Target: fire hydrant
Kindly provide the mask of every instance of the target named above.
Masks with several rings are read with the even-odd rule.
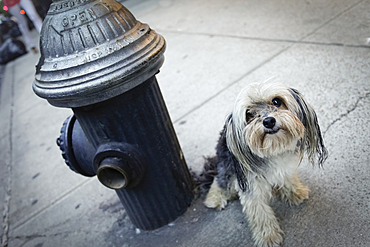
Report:
[[[147,25],[140,22],[121,4],[113,0],[54,0],[44,21],[40,37],[40,46],[41,56],[36,68],[36,73],[33,88],[37,95],[48,100],[54,106],[72,108],[74,115],[67,119],[62,128],[58,142],[65,160],[71,169],[85,176],[97,176],[102,184],[115,190],[133,224],[142,230],[152,230],[169,223],[185,212],[193,198],[193,183],[175,133],[155,76],[164,61],[165,40]]]

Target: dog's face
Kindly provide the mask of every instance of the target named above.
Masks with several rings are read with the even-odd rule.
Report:
[[[302,156],[306,148],[310,160],[322,146],[320,153],[324,148],[315,112],[297,91],[280,84],[272,83],[263,83],[259,84],[255,83],[247,86],[241,91],[236,100],[233,111],[229,119],[227,126],[227,143],[230,150],[240,163],[253,163],[261,161],[270,157],[280,155],[286,152],[297,152],[297,154]]]
[[[304,132],[305,128],[303,124],[299,119],[297,115],[297,103],[292,94],[285,87],[278,84],[252,84],[243,90],[238,96],[235,107],[235,111],[238,111],[237,117],[242,119],[235,120],[242,129],[246,144],[248,145],[252,152],[261,157],[266,157],[278,155],[288,151],[293,151],[297,148],[297,144],[304,136]]]

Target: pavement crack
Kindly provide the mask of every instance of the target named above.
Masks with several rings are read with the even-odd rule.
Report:
[[[323,130],[323,136],[325,136],[325,135],[334,124],[342,120],[342,118],[347,116],[357,108],[359,103],[364,99],[368,97],[370,95],[370,91],[363,96],[359,97],[352,108],[348,109],[345,113],[340,114],[338,118],[334,119],[328,126],[324,132]]]

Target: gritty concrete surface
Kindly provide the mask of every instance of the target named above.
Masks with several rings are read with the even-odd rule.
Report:
[[[247,84],[272,78],[300,90],[316,110],[330,156],[321,170],[303,162],[299,170],[302,180],[310,189],[310,199],[297,207],[290,207],[277,200],[271,203],[284,232],[284,246],[370,246],[370,130],[370,42],[370,0],[309,0],[305,1],[289,0],[199,1],[193,0],[131,0],[122,2],[137,18],[165,37],[167,44],[164,65],[157,77],[188,165],[194,172],[202,170],[204,156],[213,155],[218,135],[239,91]],[[231,202],[225,210],[218,212],[202,206],[203,194],[198,195],[186,213],[167,226],[153,231],[140,231],[133,226],[114,191],[104,187],[95,178],[87,178],[70,171],[63,161],[55,142],[64,119],[72,113],[70,109],[55,108],[34,94],[31,87],[39,54],[28,53],[6,65],[2,78],[0,100],[0,206],[3,217],[0,232],[5,243],[12,247],[81,246],[131,246],[135,247],[170,246],[253,246],[247,224],[238,201]]]

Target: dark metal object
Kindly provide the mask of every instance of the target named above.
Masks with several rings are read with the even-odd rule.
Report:
[[[74,0],[59,0],[52,3],[48,13],[44,20],[40,38],[41,57],[37,66],[33,87],[36,94],[48,100],[51,105],[62,107],[78,107],[88,105],[109,99],[133,88],[157,73],[163,62],[164,58],[165,43],[164,39],[147,25],[136,20],[129,11],[119,3],[113,0]]]
[[[85,176],[97,176],[101,183],[110,188],[115,189],[130,218],[136,227],[146,230],[156,229],[172,221],[185,212],[193,198],[193,182],[191,178],[159,88],[155,76],[163,62],[165,43],[163,37],[135,19],[129,11],[116,1],[108,0],[83,0],[79,1],[54,1],[44,21],[40,39],[41,53],[33,87],[36,94],[48,100],[50,104],[61,107],[71,107],[75,115],[67,119],[63,126],[58,142],[65,160],[71,169]]]

